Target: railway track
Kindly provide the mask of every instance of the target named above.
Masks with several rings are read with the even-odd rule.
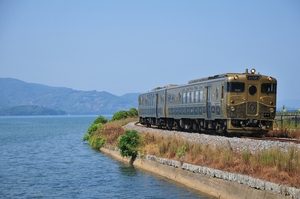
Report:
[[[263,138],[255,137],[245,136],[241,136],[241,138],[248,139],[258,140],[269,141],[273,141],[286,142],[290,142],[298,144],[300,144],[300,140],[287,138],[283,138],[271,137],[261,137]]]
[[[288,142],[298,144],[300,144],[300,140],[288,138],[269,137],[261,137],[245,136],[240,136],[237,138],[250,139],[254,140],[271,141]],[[135,125],[141,127],[146,128],[150,128],[138,122],[136,122]],[[156,127],[158,126],[154,126],[152,127],[159,130],[160,128]],[[168,129],[163,129],[166,130]],[[203,133],[205,133],[204,131]],[[226,137],[228,137],[227,135]]]

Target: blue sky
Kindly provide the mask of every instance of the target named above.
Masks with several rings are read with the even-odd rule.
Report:
[[[91,90],[106,91],[119,96],[126,93],[139,92],[145,92],[155,87],[170,84],[186,84],[189,80],[228,72],[244,72],[246,68],[254,68],[262,74],[273,76],[278,80],[278,100],[293,99],[300,99],[299,79],[300,75],[300,1],[294,0],[213,1],[195,0],[178,1],[174,0],[124,1],[111,0],[107,1],[45,0],[41,1],[0,0],[0,77],[8,77],[15,78],[28,82],[75,89],[87,91]]]

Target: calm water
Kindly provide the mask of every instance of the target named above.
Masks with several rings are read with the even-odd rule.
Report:
[[[100,152],[91,149],[89,145],[82,142],[82,137],[89,125],[95,120],[97,116],[37,116],[33,117],[0,117],[0,198],[173,198],[199,198],[203,199],[208,197],[198,192],[147,172],[142,171],[123,163],[119,162]]]

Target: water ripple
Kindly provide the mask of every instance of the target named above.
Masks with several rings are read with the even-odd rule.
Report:
[[[141,171],[131,166],[116,161],[99,152],[92,149],[86,144],[82,143],[82,136],[90,124],[94,121],[95,117],[58,117],[0,117],[0,149],[1,153],[0,174],[0,195],[4,198],[158,198],[210,198],[205,195],[149,173]]]

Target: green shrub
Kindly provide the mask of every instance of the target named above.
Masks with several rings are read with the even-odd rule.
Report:
[[[91,147],[92,146],[94,148],[100,148],[104,145],[105,141],[105,139],[101,137],[98,137],[97,135],[93,135],[95,136],[91,136],[89,139],[89,143]]]
[[[89,141],[91,135],[89,133],[85,133],[87,134],[84,134],[83,139],[83,141]]]
[[[97,124],[93,123],[88,129],[87,132],[90,134],[96,131],[101,129],[102,127],[102,123],[95,123]]]
[[[127,112],[129,117],[137,117],[138,115],[138,110],[136,108],[132,108]]]
[[[185,156],[184,155],[184,154],[187,148],[188,147],[183,146],[180,150],[179,148],[176,154],[176,156],[179,160],[180,159]]]
[[[123,110],[118,112],[117,112],[113,115],[112,120],[112,121],[119,120],[127,118],[128,114],[127,115],[127,111]]]
[[[108,120],[103,117],[104,116],[100,116],[94,120],[94,124],[99,124],[97,123],[105,124]]]
[[[138,153],[138,147],[141,142],[140,136],[137,131],[133,130],[127,130],[123,135],[119,136],[118,140],[119,144],[120,152],[123,157],[132,157],[132,159],[135,159]]]
[[[115,113],[112,118],[112,121],[126,119],[124,118],[133,117],[137,117],[138,115],[138,110],[136,108],[132,108],[128,111],[123,110]]]

